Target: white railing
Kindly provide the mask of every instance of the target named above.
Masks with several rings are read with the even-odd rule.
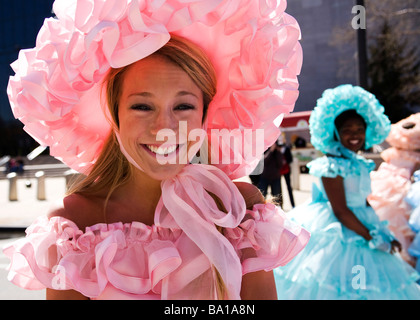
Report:
[[[25,178],[25,176],[19,176],[16,172],[12,172],[5,175],[9,182],[9,188],[8,197],[9,201],[18,201],[18,193],[17,180],[20,178]],[[37,200],[42,200],[40,201],[46,200],[45,183],[45,179],[49,176],[46,176],[45,172],[40,170],[40,171],[35,172],[36,184],[37,190],[36,194]],[[60,175],[65,177],[65,185],[67,190],[71,182],[74,181],[75,176],[80,174],[76,171],[71,169],[64,172],[64,173]],[[52,167],[48,164],[48,168]]]

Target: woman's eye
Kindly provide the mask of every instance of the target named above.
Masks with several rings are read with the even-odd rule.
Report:
[[[176,106],[175,109],[176,110],[194,110],[195,108],[195,106],[188,104],[180,104]]]
[[[143,104],[135,104],[130,107],[133,110],[148,111],[152,109],[149,105]]]

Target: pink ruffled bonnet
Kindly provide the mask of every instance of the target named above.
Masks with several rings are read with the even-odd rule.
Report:
[[[280,131],[273,121],[281,115],[292,111],[298,95],[298,76],[302,62],[302,51],[299,43],[300,29],[294,18],[285,13],[286,1],[248,0],[203,0],[189,1],[171,0],[161,1],[143,0],[56,0],[52,6],[56,17],[46,19],[38,35],[35,48],[20,51],[18,59],[12,65],[15,75],[10,78],[7,91],[14,116],[25,124],[24,129],[43,146],[49,146],[51,154],[79,172],[87,174],[98,156],[111,127],[103,112],[101,94],[101,82],[110,69],[126,66],[155,52],[167,42],[172,34],[187,38],[201,47],[208,55],[216,70],[218,81],[217,94],[209,107],[207,128],[208,140],[211,141],[212,129],[227,129],[243,143],[242,150],[249,150],[256,144],[245,136],[244,130],[264,129],[264,150],[276,141]],[[214,164],[233,179],[249,174],[257,164],[261,154],[246,154],[242,152],[240,156],[242,161]],[[212,146],[213,150],[224,146]],[[236,153],[232,147],[228,152]]]
[[[381,157],[388,163],[398,163],[399,166],[405,166],[412,174],[420,164],[420,113],[416,113],[391,125],[391,130],[386,140],[390,145],[391,147],[385,150],[381,153]]]
[[[391,146],[400,149],[407,150],[420,151],[420,113],[415,113],[417,114],[412,114],[406,118],[401,120],[396,123],[391,125],[391,130],[386,140]]]

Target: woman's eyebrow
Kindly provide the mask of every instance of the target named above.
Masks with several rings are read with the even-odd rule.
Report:
[[[180,96],[191,95],[198,99],[198,96],[192,92],[188,91],[179,91],[177,94],[177,96]]]
[[[149,97],[153,97],[154,95],[152,93],[148,92],[135,92],[137,93],[133,93],[128,96],[129,97],[136,96]]]
[[[128,97],[135,96],[150,97],[154,97],[154,94],[150,92],[137,92],[129,95]],[[178,92],[177,92],[176,96],[180,96],[179,97],[183,96],[190,95],[198,99],[198,96],[192,92],[183,90]]]

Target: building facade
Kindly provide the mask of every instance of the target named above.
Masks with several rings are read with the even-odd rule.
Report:
[[[355,0],[289,0],[286,11],[296,18],[301,28],[302,37],[301,42],[303,50],[303,64],[301,74],[299,77],[300,89],[300,93],[294,111],[303,111],[312,110],[315,105],[317,100],[325,89],[335,87],[341,84],[349,83],[355,85],[357,84],[358,71],[357,66],[357,45],[355,41],[357,31],[352,28],[351,21],[356,15],[352,13],[352,9],[355,4]],[[351,42],[343,46],[342,43],[337,44],[337,38],[342,32],[351,37],[354,31],[354,35]]]
[[[12,115],[6,93],[6,89],[9,76],[13,74],[10,64],[17,59],[19,50],[25,48],[31,48],[35,46],[36,36],[46,17],[52,17],[52,6],[53,0],[38,0],[34,1],[22,0],[15,0],[11,1],[5,0],[0,0],[0,117],[3,121],[8,122],[14,119]]]
[[[52,16],[52,6],[53,0],[0,0],[0,157],[7,155],[25,155],[37,145],[35,141],[27,134],[22,129],[23,125],[19,121],[14,119],[7,96],[6,90],[9,78],[13,73],[10,64],[17,59],[19,50],[26,48],[31,48],[35,46],[36,38],[38,32],[43,23],[44,19]]]

